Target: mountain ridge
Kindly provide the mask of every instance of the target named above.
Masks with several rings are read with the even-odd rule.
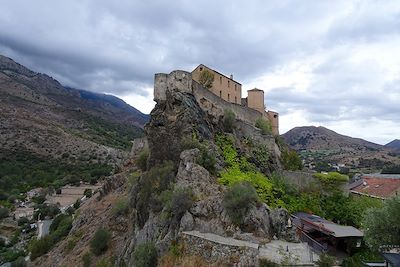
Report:
[[[395,139],[390,142],[384,145],[386,147],[391,148],[400,149],[400,139]]]
[[[58,159],[64,155],[64,161],[72,163],[81,162],[108,162],[113,164],[122,161],[126,156],[131,146],[131,142],[134,138],[142,136],[144,124],[148,121],[149,115],[144,114],[115,96],[96,93],[80,89],[65,87],[55,79],[45,74],[35,72],[5,56],[0,55],[0,133],[2,149],[0,151],[0,156],[8,155],[13,151],[23,151],[43,158]]]
[[[328,162],[334,164],[346,164],[348,167],[362,171],[378,171],[386,165],[394,163],[399,163],[400,161],[393,151],[386,146],[374,143],[360,138],[356,138],[340,134],[323,126],[303,126],[293,128],[281,136],[289,146],[299,152],[304,160],[309,164],[313,164],[317,162]]]
[[[324,146],[327,144],[317,144],[312,142],[313,137],[318,137],[317,135],[323,136],[324,135],[328,137],[339,139],[337,141],[341,141],[349,144],[352,143],[352,146],[358,145],[363,146],[374,149],[378,149],[383,148],[383,145],[378,144],[359,138],[352,137],[340,134],[334,131],[322,126],[302,126],[300,127],[296,127],[290,130],[281,136],[294,148],[297,149],[309,149],[316,148],[319,146]],[[296,142],[295,137],[300,135],[300,137]],[[332,149],[332,145],[336,147],[336,144],[330,144]],[[322,141],[330,141],[326,139]]]

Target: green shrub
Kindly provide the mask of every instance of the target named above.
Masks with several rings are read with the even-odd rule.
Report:
[[[293,171],[300,170],[303,168],[302,160],[300,158],[296,151],[288,149],[285,149],[282,154],[281,158],[284,169]]]
[[[149,151],[148,149],[144,149],[139,155],[136,161],[137,166],[143,171],[146,171],[147,169],[147,163],[149,155]]]
[[[224,158],[225,163],[229,166],[227,167],[236,166],[238,163],[238,154],[234,146],[234,140],[232,136],[226,135],[217,135],[215,139],[215,142],[218,146],[219,147]]]
[[[266,202],[266,203],[274,206],[274,198],[272,192],[272,185],[271,181],[267,179],[264,175],[258,172],[243,172],[238,168],[229,168],[228,170],[224,171],[220,174],[221,176],[218,181],[225,185],[232,186],[237,183],[246,182],[252,185],[253,189],[254,187],[261,201]]]
[[[378,251],[381,246],[398,246],[400,243],[400,200],[400,196],[396,196],[389,199],[385,200],[381,208],[373,208],[368,210],[365,215],[363,220],[364,236],[365,240],[369,247],[373,250]]]
[[[78,209],[79,208],[81,203],[80,199],[77,199],[73,205],[74,210],[75,209]]]
[[[33,238],[30,243],[29,248],[30,253],[31,251],[30,259],[33,260],[38,257],[47,253],[52,247],[53,246],[53,242],[51,236],[48,235],[40,239],[37,239]]]
[[[112,267],[112,264],[106,259],[105,258],[101,259],[98,263],[97,261],[96,267]]]
[[[19,258],[23,258],[26,256],[26,252],[23,250],[16,249],[11,247],[12,248],[4,248],[0,250],[0,258],[2,262],[14,262],[18,260]]]
[[[247,182],[241,182],[235,184],[230,188],[226,192],[223,199],[223,205],[232,221],[234,224],[239,225],[243,223],[243,220],[246,215],[251,207],[255,205],[258,201],[257,192],[251,184]]]
[[[329,254],[322,253],[324,254],[319,255],[319,258],[317,262],[318,267],[331,267],[335,265],[335,257],[331,256],[327,255]]]
[[[28,265],[23,256],[19,256],[21,257],[18,257],[15,261],[11,263],[11,267],[27,267]]]
[[[129,204],[127,198],[124,197],[117,200],[114,206],[112,211],[115,216],[126,215],[129,209]]]
[[[268,148],[267,149],[266,145],[259,145],[252,150],[250,159],[248,159],[252,162],[264,173],[268,172],[270,168],[270,154]]]
[[[111,235],[106,229],[100,228],[96,231],[94,236],[90,242],[91,251],[96,255],[100,255],[108,249],[108,245],[111,238]]]
[[[349,178],[347,175],[341,174],[337,172],[330,172],[326,173],[315,173],[313,176],[322,182],[328,184],[338,184],[346,182],[350,179]]]
[[[83,267],[90,267],[92,262],[92,254],[90,252],[86,252],[82,257],[82,261]]]
[[[54,243],[56,243],[62,239],[63,237],[67,236],[72,227],[72,217],[67,215],[61,214],[55,218],[50,226],[50,235],[52,238]]]
[[[158,197],[162,191],[169,189],[171,183],[175,177],[175,167],[172,161],[165,161],[163,164],[157,165],[151,168],[148,172],[143,175],[138,182],[138,193],[136,197],[136,206],[139,226],[142,227],[147,220],[149,213],[149,209],[156,211],[160,211],[164,205],[159,201]]]
[[[25,217],[22,217],[18,219],[18,226],[22,226],[27,224],[29,223],[29,219]]]
[[[86,196],[88,198],[90,198],[92,195],[93,194],[92,189],[87,188],[84,190],[84,194],[83,192],[84,196]]]
[[[262,135],[268,135],[272,133],[272,127],[270,122],[269,121],[261,117],[256,120],[255,127],[259,128],[261,131]]]
[[[173,192],[166,197],[165,206],[166,210],[175,221],[179,221],[186,211],[190,209],[193,203],[193,197],[194,199],[193,193],[190,189],[186,188],[176,188]]]
[[[384,174],[400,174],[400,165],[390,165],[388,166],[384,166],[382,169],[381,173]]]
[[[1,219],[5,218],[9,216],[9,210],[7,208],[1,207],[0,208],[0,219]]]
[[[200,154],[197,159],[196,163],[200,165],[206,169],[212,174],[215,174],[215,169],[216,159],[214,154],[208,150],[208,149],[205,145],[201,145],[200,150]]]
[[[223,123],[224,131],[227,132],[231,133],[233,131],[236,117],[235,113],[231,110],[229,109],[225,109],[224,112]]]
[[[157,250],[154,243],[152,242],[146,242],[136,246],[136,247],[134,251],[134,258],[135,266],[140,267],[155,267],[157,266],[158,256]]]
[[[261,258],[260,260],[259,258],[259,267],[279,267],[279,264],[275,263],[276,262],[270,261],[271,260],[265,258]]]
[[[191,137],[187,137],[183,138],[180,145],[181,145],[181,149],[182,151],[196,148],[201,149],[202,145],[198,139],[197,138],[195,134],[194,133]]]
[[[234,141],[232,137],[225,135],[216,136],[216,142],[220,149],[228,168],[220,173],[220,177],[218,181],[222,184],[230,186],[234,185],[236,183],[245,181],[251,184],[255,188],[258,195],[261,200],[272,206],[276,206],[281,205],[280,201],[277,202],[272,193],[272,183],[261,173],[256,170],[255,166],[250,163],[243,157],[239,157],[237,152],[233,145]],[[261,161],[264,158],[268,158],[268,155],[263,149],[262,145],[258,151],[257,159]]]

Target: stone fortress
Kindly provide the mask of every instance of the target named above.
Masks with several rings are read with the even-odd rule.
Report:
[[[279,113],[272,111],[266,111],[264,101],[264,91],[256,88],[248,91],[248,98],[242,98],[242,85],[238,82],[234,80],[232,75],[228,77],[202,64],[201,64],[191,72],[176,70],[168,74],[161,73],[155,74],[154,91],[154,101],[158,102],[166,100],[167,90],[176,90],[193,94],[203,110],[216,118],[220,117],[224,114],[224,110],[229,109],[233,111],[238,119],[254,125],[257,119],[261,117],[267,120],[271,123],[273,135],[279,135]],[[207,71],[213,74],[214,79],[210,88],[206,88],[200,84],[200,76],[203,71]]]

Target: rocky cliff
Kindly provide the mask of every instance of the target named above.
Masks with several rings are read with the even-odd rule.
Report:
[[[89,250],[88,245],[96,229],[101,227],[109,229],[112,237],[111,244],[105,255],[93,258],[93,264],[102,258],[111,259],[114,266],[136,266],[137,261],[134,251],[143,244],[150,242],[155,245],[161,266],[174,266],[165,263],[165,258],[172,250],[182,256],[194,257],[200,266],[257,266],[260,255],[259,248],[275,239],[295,240],[293,229],[287,225],[289,216],[286,210],[279,208],[274,209],[261,202],[250,206],[240,224],[233,222],[223,203],[228,188],[219,182],[219,174],[229,166],[217,141],[220,135],[232,140],[235,152],[243,158],[246,157],[258,171],[267,174],[280,169],[280,152],[273,135],[263,135],[260,130],[249,124],[236,118],[231,129],[226,130],[224,113],[202,107],[189,87],[182,91],[180,77],[175,72],[173,77],[163,84],[163,99],[158,99],[149,122],[145,127],[149,150],[149,155],[144,170],[140,171],[134,166],[126,169],[119,175],[110,177],[101,197],[91,200],[81,208],[68,239],[82,233],[79,245],[66,252],[67,241],[62,242],[47,256],[40,259],[35,262],[48,266],[58,266],[69,263],[79,264],[82,257]],[[115,213],[114,207],[117,199],[122,197],[128,200],[129,205],[125,213]],[[261,157],[255,153],[260,147],[264,148]],[[56,256],[62,254],[64,259]]]

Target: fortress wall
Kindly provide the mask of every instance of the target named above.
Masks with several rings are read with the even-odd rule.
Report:
[[[278,130],[277,119],[273,120],[273,115],[278,113],[273,113],[269,114],[266,112],[262,113],[254,109],[244,106],[226,101],[216,95],[211,91],[205,88],[197,82],[193,80],[190,72],[180,70],[176,70],[168,74],[161,73],[155,74],[154,87],[154,101],[158,102],[166,100],[166,94],[167,90],[185,92],[193,94],[202,109],[209,114],[217,121],[220,117],[224,115],[224,111],[228,109],[233,111],[235,114],[237,119],[250,124],[254,126],[257,119],[264,116],[272,122],[273,130],[274,134],[278,134]]]
[[[222,99],[207,89],[203,87],[197,82],[193,81],[192,84],[193,89],[193,93],[202,108],[202,109],[214,116],[214,117],[223,116],[225,109],[230,109],[236,114],[236,118],[238,119],[254,125],[257,118],[262,117],[262,113],[257,111],[241,105],[228,102]]]
[[[159,101],[166,101],[166,91],[169,90],[179,90],[177,91],[192,93],[192,79],[191,74],[192,73],[180,70],[175,70],[169,74],[159,73],[155,74],[154,83],[154,101],[158,102]]]
[[[267,111],[266,113],[265,111],[265,116],[268,118],[271,123],[272,129],[272,133],[275,135],[279,135],[279,114],[277,112],[271,111]]]

